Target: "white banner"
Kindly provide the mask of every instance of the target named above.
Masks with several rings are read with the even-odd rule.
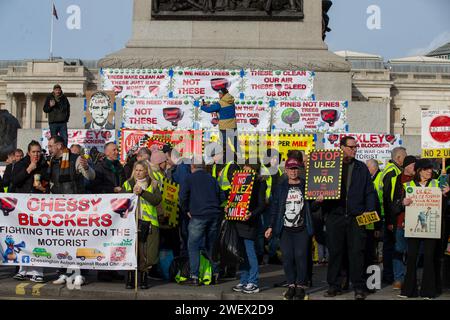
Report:
[[[168,96],[168,92],[170,91],[170,81],[171,79],[166,69],[101,69],[102,90],[113,90],[118,98],[123,98],[128,96],[141,97],[146,98]]]
[[[104,152],[104,144],[111,142],[115,142],[115,130],[101,130],[79,129],[68,129],[68,147],[74,144],[78,144],[85,149],[89,151],[91,148],[96,147],[99,152]],[[41,145],[43,149],[48,150],[48,140],[51,136],[49,129],[42,129],[42,138]]]
[[[239,70],[200,69],[180,68],[173,68],[173,77],[174,81],[173,94],[174,97],[191,97],[192,99],[211,98],[218,98],[218,89],[225,88],[235,97],[239,97],[241,77]]]
[[[270,130],[270,124],[271,110],[267,103],[262,100],[250,100],[246,101],[243,100],[239,101],[235,101],[237,127],[239,131],[266,131]],[[198,110],[199,128],[206,130],[213,130],[218,128],[219,120],[219,113],[210,113],[204,112],[199,108]]]
[[[136,234],[135,210],[137,197],[131,194],[72,195],[16,194],[12,193],[0,198],[1,211],[0,216],[0,229],[2,265],[14,265],[48,267],[114,270],[131,270],[136,268],[136,256],[135,252]]]
[[[123,128],[135,129],[160,130],[166,129],[173,130],[178,129],[182,130],[187,129],[192,129],[194,120],[194,107],[190,100],[184,99],[170,99],[156,98],[152,99],[132,98],[124,98],[123,115]]]
[[[259,99],[265,98],[269,100],[292,99],[298,99],[309,100],[313,98],[313,91],[314,73],[309,71],[287,70],[276,70],[272,71],[268,70],[246,70],[244,90],[246,99],[248,97]]]
[[[275,132],[300,132],[304,133],[347,132],[347,113],[348,101],[309,101],[287,100],[285,101],[276,101],[273,116],[273,128]]]
[[[422,111],[422,133],[421,137],[422,141],[422,149],[450,149],[450,110],[430,110],[428,111]]]
[[[422,187],[406,187],[406,198],[411,198],[413,201],[411,205],[406,206],[405,217],[405,237],[440,239],[441,237],[442,202],[442,193],[440,188]]]
[[[324,134],[324,149],[340,149],[340,141],[343,137],[348,136],[354,137],[356,139],[358,147],[356,155],[356,159],[365,162],[370,159],[376,159],[379,163],[381,167],[384,167],[391,158],[391,151],[396,147],[400,147],[402,142],[399,134],[394,135],[388,134],[362,133],[345,133],[341,134]]]

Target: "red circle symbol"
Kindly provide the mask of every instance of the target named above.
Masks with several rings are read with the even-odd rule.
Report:
[[[442,143],[446,143],[450,141],[450,117],[446,116],[438,116],[431,121],[429,130],[430,134],[435,141]]]

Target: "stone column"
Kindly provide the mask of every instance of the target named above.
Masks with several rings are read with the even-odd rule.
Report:
[[[31,124],[32,118],[31,113],[32,115],[32,92],[27,92],[25,93],[26,99],[26,110],[25,119],[23,127],[26,128],[32,128]]]
[[[17,118],[18,114],[17,116],[17,97],[13,92],[12,94],[12,105],[11,114]]]
[[[8,110],[8,112],[12,113],[13,97],[13,93],[6,93],[7,97],[6,110]]]
[[[36,123],[37,107],[36,98],[35,96],[34,99],[32,99],[31,117],[31,128],[36,128]]]

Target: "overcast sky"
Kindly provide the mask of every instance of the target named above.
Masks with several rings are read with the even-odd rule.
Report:
[[[381,55],[385,60],[426,53],[450,41],[450,0],[333,0],[333,6],[329,13],[332,31],[327,37],[326,41],[331,51],[348,50]],[[124,47],[131,34],[132,0],[55,0],[59,18],[54,24],[54,55],[66,58],[99,59]],[[48,58],[50,42],[51,0],[0,0],[0,60],[33,58],[37,59]],[[80,29],[69,29],[66,24],[71,15],[67,11],[74,5],[80,7]],[[367,20],[374,13],[367,13],[369,5],[380,9],[379,29],[370,30],[367,25]]]

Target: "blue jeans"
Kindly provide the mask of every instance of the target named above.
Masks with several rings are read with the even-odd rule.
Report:
[[[190,219],[188,227],[188,245],[190,268],[191,277],[199,278],[200,254],[200,247],[203,243],[204,240],[205,249],[209,259],[211,259],[213,247],[219,232],[219,217],[215,215],[199,218],[194,217]],[[218,273],[218,263],[212,263],[213,273],[214,274]]]
[[[403,261],[405,254],[407,250],[407,242],[404,236],[404,229],[397,228],[395,231],[395,244],[393,258],[393,262],[394,280],[397,281],[403,282],[405,274],[405,265]]]
[[[67,123],[51,123],[50,122],[49,127],[51,134],[51,136],[55,136],[59,134],[64,140],[67,147],[71,147],[67,145],[68,143],[68,136]]]
[[[240,264],[239,270],[241,271],[240,278],[240,283],[245,285],[250,283],[255,284],[257,287],[259,283],[259,267],[257,258],[255,250],[255,241],[247,239],[240,238],[244,243],[246,254],[244,262]]]

